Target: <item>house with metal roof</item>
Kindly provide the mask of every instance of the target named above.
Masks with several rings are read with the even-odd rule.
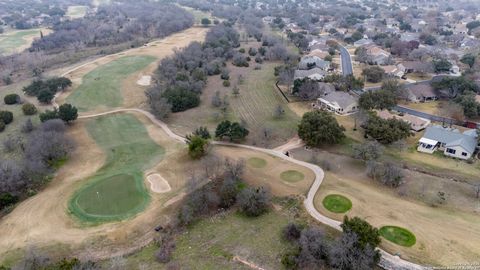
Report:
[[[443,151],[446,156],[462,159],[468,159],[472,157],[476,150],[478,144],[477,137],[478,136],[475,130],[469,130],[462,133],[456,129],[446,128],[439,126],[431,126],[427,127],[426,131],[422,138],[419,140],[419,144],[416,151],[418,151],[431,154],[438,150]]]

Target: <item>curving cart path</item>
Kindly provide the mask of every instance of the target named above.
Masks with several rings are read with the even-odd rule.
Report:
[[[324,172],[319,166],[292,158],[285,155],[284,152],[301,146],[303,144],[298,139],[294,139],[284,145],[273,149],[268,149],[247,145],[217,141],[213,141],[212,144],[216,145],[243,148],[268,154],[291,162],[310,169],[315,175],[315,179],[304,201],[304,205],[307,211],[313,218],[322,223],[338,230],[342,230],[340,226],[341,222],[322,215],[314,206],[314,198],[324,179]],[[134,112],[142,114],[148,118],[152,122],[163,130],[169,137],[183,143],[187,143],[185,138],[174,133],[164,122],[157,119],[154,115],[147,111],[136,108],[123,108],[101,113],[85,115],[81,115],[77,118],[84,119],[93,118],[106,115],[128,112]],[[388,270],[422,270],[427,268],[417,264],[404,260],[398,256],[393,255],[381,249],[378,249],[382,256],[379,266]]]

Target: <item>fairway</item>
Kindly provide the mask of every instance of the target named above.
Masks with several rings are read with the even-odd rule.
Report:
[[[40,29],[31,29],[29,30],[15,31],[15,32],[3,34],[0,35],[0,53],[9,54],[16,53],[14,52],[19,52],[23,49],[25,49],[25,46],[29,46],[29,39],[33,39],[35,37],[40,37]]]
[[[397,244],[405,247],[409,247],[413,246],[416,242],[416,238],[415,235],[406,229],[400,227],[394,226],[384,226],[380,228],[379,232],[381,236],[390,241]]]
[[[294,183],[301,181],[305,178],[304,174],[298,171],[294,170],[289,170],[281,173],[280,176],[282,180],[287,182]]]
[[[113,61],[101,66],[86,74],[82,79],[82,84],[72,92],[73,93],[66,98],[67,103],[73,104],[81,111],[87,111],[101,106],[110,107],[117,107],[122,105],[123,99],[121,92],[122,82],[124,78],[136,72],[145,68],[154,61],[157,59],[151,56],[126,56]]]
[[[149,200],[149,196],[144,184],[143,171],[157,163],[163,158],[164,149],[152,141],[142,123],[133,116],[124,114],[100,117],[87,123],[88,132],[107,155],[107,159],[103,167],[82,187],[75,193],[69,204],[70,211],[82,221],[96,223],[126,219],[138,213],[145,208]]]
[[[352,202],[347,198],[344,196],[336,194],[331,194],[326,196],[322,202],[323,206],[328,210],[335,213],[345,213],[349,210],[350,210],[352,206]]]

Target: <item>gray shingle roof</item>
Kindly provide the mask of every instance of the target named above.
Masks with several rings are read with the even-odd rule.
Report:
[[[335,91],[321,98],[332,103],[336,103],[342,108],[346,108],[351,105],[357,102],[356,98],[349,94],[345,92],[341,91]]]
[[[440,126],[432,126],[427,128],[425,133],[422,137],[436,141],[447,144],[445,146],[447,147],[460,146],[471,153],[474,152],[477,145],[477,139],[473,136],[461,133],[457,130],[453,130],[444,128]]]

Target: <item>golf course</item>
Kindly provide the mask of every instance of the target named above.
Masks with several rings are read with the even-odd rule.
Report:
[[[29,47],[34,38],[40,37],[40,32],[43,31],[43,35],[50,31],[43,29],[29,29],[27,30],[19,30],[5,33],[0,35],[0,54],[10,54],[21,51]]]

